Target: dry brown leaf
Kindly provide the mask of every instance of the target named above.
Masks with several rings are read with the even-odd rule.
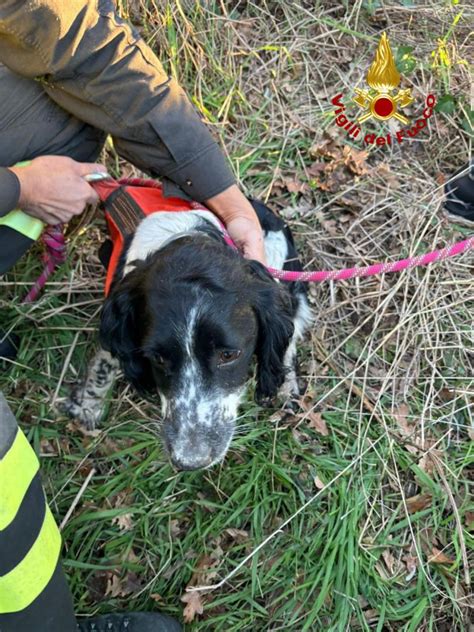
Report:
[[[316,161],[310,165],[307,169],[308,176],[315,177],[319,176],[326,171],[327,164],[321,161]]]
[[[380,561],[375,563],[375,567],[377,571],[382,579],[386,580],[390,579],[390,577],[387,573],[387,571],[384,565],[380,563]]]
[[[432,547],[432,555],[428,559],[428,563],[439,564],[453,564],[455,560],[453,560],[447,556],[440,550],[435,547]]]
[[[363,175],[367,173],[368,169],[366,162],[368,156],[368,152],[364,150],[359,151],[349,146],[344,146],[343,151],[345,158],[344,162],[348,169],[355,175]]]
[[[59,453],[56,444],[45,438],[40,439],[40,456],[58,456]]]
[[[79,433],[86,437],[93,437],[93,438],[97,437],[102,433],[101,429],[88,430],[82,423],[76,422],[71,421],[66,424],[67,429],[74,433]]]
[[[465,516],[465,522],[468,530],[474,530],[474,512],[468,511],[466,511]]]
[[[152,593],[151,595],[150,593],[150,597],[153,601],[157,602],[159,602],[163,601],[163,597],[158,593]]]
[[[105,593],[105,596],[109,596],[113,598],[119,596],[121,593],[122,587],[120,578],[114,574],[108,578],[107,585]]]
[[[236,541],[240,543],[245,541],[248,539],[249,535],[247,531],[235,528],[228,528],[224,530],[228,534]]]
[[[444,454],[441,450],[431,449],[430,451],[423,455],[423,457],[419,460],[418,465],[422,471],[426,472],[427,474],[431,476],[436,468],[436,464],[442,462]]]
[[[409,410],[407,404],[402,404],[393,412],[393,416],[395,419],[402,435],[405,437],[411,434],[413,429],[409,423],[408,418]]]
[[[187,592],[181,597],[181,601],[185,603],[186,605],[183,611],[183,618],[186,623],[191,623],[195,619],[196,615],[201,615],[203,612],[203,602],[200,593],[194,591],[192,592]]]
[[[112,524],[117,525],[121,531],[130,531],[133,527],[132,513],[128,512],[114,517],[112,520]]]
[[[303,416],[309,419],[308,424],[309,427],[314,429],[315,431],[324,436],[329,436],[329,431],[326,422],[322,417],[321,413],[314,412],[304,413]]]
[[[410,581],[416,573],[418,566],[418,562],[419,562],[418,558],[410,553],[402,557],[402,559],[406,566],[407,571],[407,575],[405,578],[406,581]]]
[[[395,574],[396,570],[399,565],[398,561],[396,559],[389,550],[385,549],[382,553],[382,557],[389,572],[392,577]]]
[[[446,180],[446,178],[443,173],[439,172],[438,171],[435,175],[435,179],[437,183],[437,184],[441,186],[445,184]]]
[[[171,535],[175,538],[179,536],[181,534],[182,530],[182,525],[178,519],[174,519],[170,521],[169,526],[170,531]]]
[[[209,584],[217,575],[217,571],[215,570],[223,553],[222,549],[218,546],[211,555],[202,555],[197,561],[193,571],[193,574],[186,588],[188,588],[203,584]]]
[[[427,507],[431,505],[432,498],[431,494],[418,494],[406,499],[406,503],[408,511],[411,514],[416,513]]]
[[[363,611],[364,618],[365,618],[368,623],[370,623],[378,620],[380,616],[379,612],[377,610],[373,609],[368,609]]]
[[[334,139],[329,138],[321,144],[312,146],[309,151],[309,155],[314,159],[320,156],[334,160],[342,158],[342,148],[338,146]]]
[[[288,192],[293,193],[301,193],[305,191],[308,187],[307,183],[302,182],[296,178],[290,179],[284,179],[283,182]]]
[[[314,476],[314,483],[317,489],[324,489],[325,485],[317,475],[315,478]]]
[[[409,411],[407,404],[402,404],[393,412],[393,416],[399,428],[400,434],[403,438],[408,438],[413,442],[415,442],[413,435],[414,433],[414,425],[410,423],[408,419]],[[418,454],[418,449],[414,446],[408,444],[404,447],[410,452],[414,454]]]
[[[336,220],[323,220],[320,222],[323,228],[328,232],[330,236],[337,236],[339,233],[339,231]]]
[[[397,189],[400,187],[400,182],[396,175],[391,171],[390,166],[386,163],[381,163],[375,167],[374,171],[379,177],[383,178],[384,183],[390,188]]]
[[[109,576],[107,583],[107,587],[105,592],[105,596],[118,597],[124,597],[138,591],[141,587],[140,581],[136,573],[128,570],[123,578],[114,573]]]

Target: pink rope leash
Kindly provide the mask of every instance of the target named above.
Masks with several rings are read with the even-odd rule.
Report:
[[[358,277],[365,277],[394,272],[399,272],[407,269],[426,265],[458,255],[474,247],[474,235],[467,239],[453,244],[444,248],[420,255],[392,262],[378,263],[363,267],[356,267],[339,270],[323,271],[293,271],[283,270],[267,267],[270,274],[275,278],[286,281],[295,282],[320,282],[346,280]],[[227,244],[236,250],[238,249],[227,231],[223,230],[224,238]]]
[[[339,270],[325,271],[305,271],[301,272],[277,270],[278,269],[268,268],[270,274],[276,278],[287,281],[296,281],[317,282],[345,280],[360,277],[365,277],[387,273],[397,272],[415,267],[428,265],[458,255],[471,249],[474,245],[474,236],[467,239],[428,253],[392,262],[378,263],[363,267],[356,267]]]
[[[40,275],[31,289],[23,300],[23,303],[28,304],[34,302],[45,285],[49,277],[55,270],[57,266],[65,262],[67,255],[66,244],[62,224],[46,227],[42,235],[42,240],[45,246],[46,251],[43,255],[44,267],[43,271]]]

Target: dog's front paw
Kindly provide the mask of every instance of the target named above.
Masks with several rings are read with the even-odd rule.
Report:
[[[100,349],[90,362],[85,380],[75,386],[69,397],[58,404],[59,411],[78,421],[89,430],[94,430],[101,418],[108,393],[114,382],[118,369],[118,362],[107,351]]]
[[[74,388],[69,397],[58,403],[58,408],[60,412],[79,422],[89,430],[94,430],[97,426],[102,416],[103,410],[102,406],[103,402],[103,398],[98,398],[83,385]]]
[[[297,375],[295,369],[292,368],[287,370],[284,383],[281,386],[278,391],[278,398],[280,401],[287,402],[291,400],[297,400],[300,395],[300,387],[298,382]]]

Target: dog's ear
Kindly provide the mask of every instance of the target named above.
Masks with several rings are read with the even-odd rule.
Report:
[[[132,287],[125,281],[114,288],[104,303],[100,318],[100,327],[99,334],[101,345],[120,361],[121,367],[126,378],[140,392],[152,391],[155,386],[152,368],[148,359],[144,357],[141,348],[141,338],[146,326],[145,319],[144,299],[140,291],[136,286]]]
[[[260,263],[249,260],[248,264],[254,280],[255,297],[254,302],[254,308],[258,321],[258,335],[255,353],[257,357],[257,378],[256,399],[260,402],[273,398],[284,381],[286,376],[286,370],[284,364],[284,357],[294,332],[293,312],[292,299],[286,287],[274,280]]]

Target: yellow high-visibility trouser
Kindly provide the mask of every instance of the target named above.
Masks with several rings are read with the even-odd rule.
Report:
[[[0,632],[54,631],[68,632],[75,629],[70,596],[59,562],[61,538],[57,525],[45,499],[39,475],[39,462],[25,435],[19,427],[4,398],[0,392]],[[57,603],[58,598],[66,603]],[[57,623],[58,611],[61,618]],[[48,604],[44,598],[48,594]],[[51,597],[57,600],[52,604]]]

